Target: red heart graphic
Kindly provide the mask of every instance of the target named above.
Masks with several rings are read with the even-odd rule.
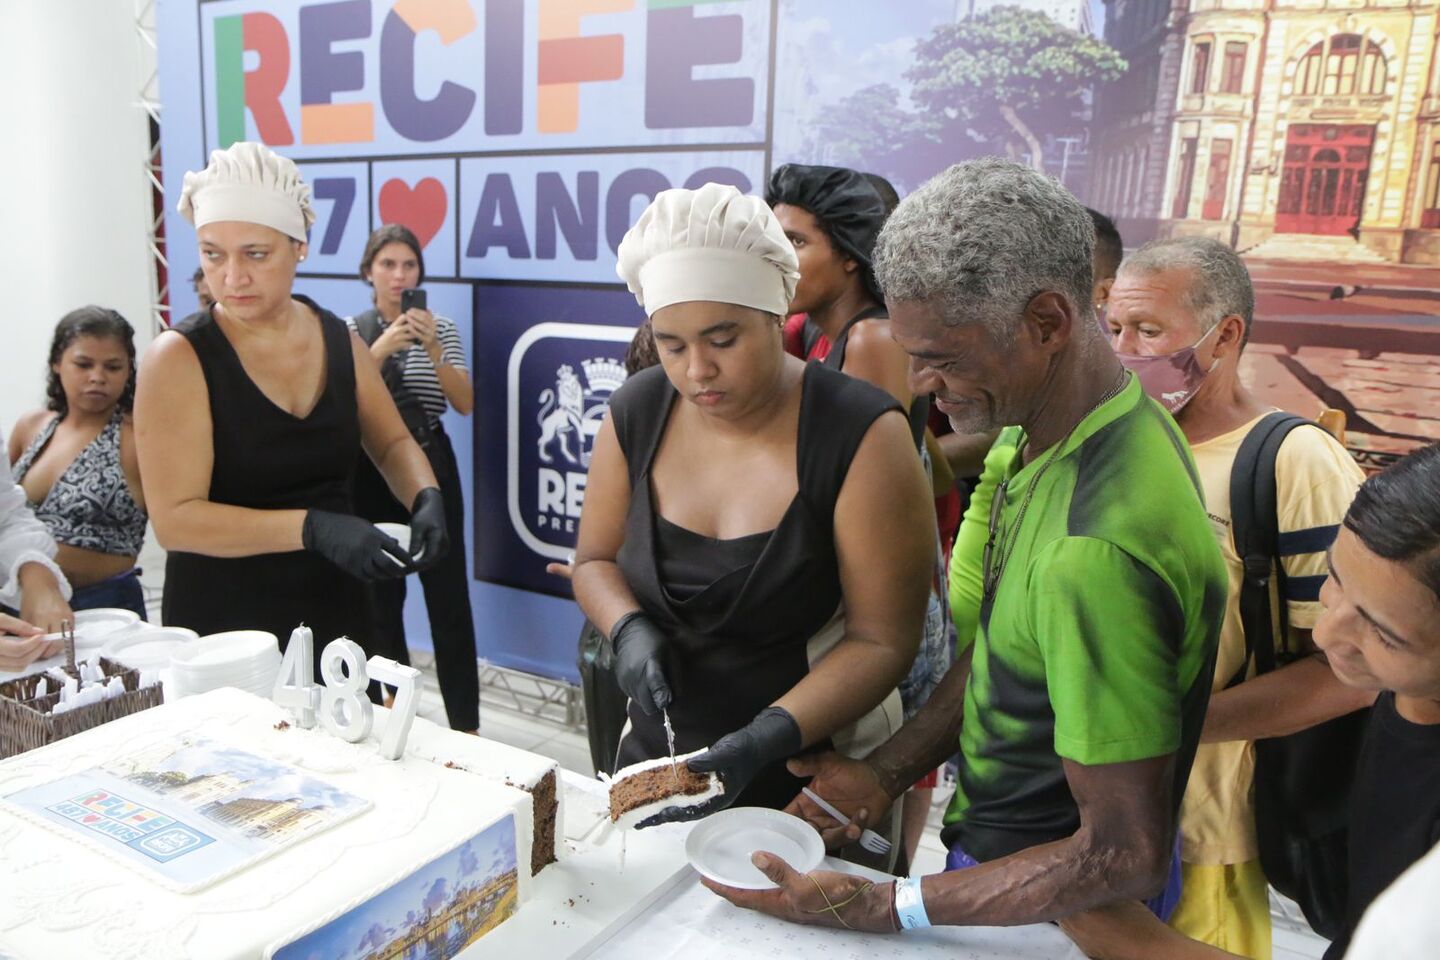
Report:
[[[382,186],[379,197],[379,212],[384,223],[398,223],[412,229],[424,248],[444,224],[447,210],[447,197],[443,184],[435,178],[428,177],[419,181],[413,189],[402,179],[391,179]]]

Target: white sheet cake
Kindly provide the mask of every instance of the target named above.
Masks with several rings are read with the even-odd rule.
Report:
[[[352,745],[319,730],[301,730],[289,724],[287,712],[258,697],[228,688],[151,709],[0,763],[0,851],[4,893],[0,898],[0,956],[23,958],[108,958],[112,960],[286,960],[293,955],[339,955],[313,945],[343,924],[327,922],[355,909],[346,922],[409,896],[421,880],[430,885],[420,920],[432,917],[430,895],[442,896],[444,916],[469,917],[466,935],[479,936],[525,903],[531,887],[536,788],[549,781],[559,792],[553,762],[416,720],[405,758],[390,762],[377,755],[378,733],[388,717],[380,710],[370,739]],[[19,805],[38,788],[86,781],[98,766],[131,755],[168,755],[174,743],[196,740],[230,747],[362,800],[363,811],[303,837],[190,892],[183,892],[111,836],[95,837],[69,822],[47,822],[49,807]],[[403,911],[400,924],[377,923],[374,948],[407,935]],[[417,914],[411,912],[409,936],[419,936]],[[130,794],[137,776],[115,781]],[[307,934],[315,942],[282,948]],[[231,803],[258,803],[230,793]],[[197,815],[188,819],[195,824],[217,823]],[[152,779],[184,775],[145,772]],[[558,831],[549,820],[550,845]],[[476,863],[477,848],[489,857]]]

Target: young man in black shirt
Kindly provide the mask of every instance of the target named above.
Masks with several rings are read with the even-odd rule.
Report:
[[[1349,901],[1345,931],[1332,945],[1325,960],[1339,960],[1365,909],[1394,880],[1440,841],[1440,444],[1416,452],[1362,485],[1330,552],[1330,575],[1319,598],[1326,609],[1313,633],[1336,675],[1351,686],[1382,691],[1373,711],[1357,771],[1351,809]]]
[[[1405,871],[1440,842],[1440,447],[1440,443],[1416,452],[1365,483],[1355,497],[1329,553],[1329,576],[1319,595],[1324,611],[1312,634],[1337,676],[1349,686],[1381,692],[1372,713],[1357,770],[1351,808],[1348,906],[1344,931],[1325,954],[1325,960],[1344,958],[1357,925],[1370,904]],[[1089,956],[1104,960],[1218,960],[1237,956],[1183,937],[1131,902],[1071,917],[1060,924]],[[1357,943],[1350,960],[1367,960],[1378,955]],[[1334,776],[1350,776],[1352,771],[1336,768]]]

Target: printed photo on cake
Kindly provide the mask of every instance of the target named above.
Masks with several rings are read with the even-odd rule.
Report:
[[[454,957],[516,912],[518,904],[516,840],[514,816],[506,816],[458,847],[433,860],[403,880],[312,931],[285,943],[267,955],[270,960],[443,960]]]
[[[189,892],[367,810],[371,803],[291,767],[207,739],[180,739],[138,749],[93,768],[11,794],[4,801],[73,835],[151,870],[170,885]]]

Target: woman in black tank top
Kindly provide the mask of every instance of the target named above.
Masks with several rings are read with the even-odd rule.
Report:
[[[797,250],[802,276],[789,310],[806,315],[805,332],[830,343],[823,365],[883,388],[908,410],[912,437],[932,482],[936,465],[926,450],[926,426],[930,408],[929,395],[913,396],[908,382],[909,358],[891,336],[889,319],[872,265],[876,240],[892,205],[882,194],[874,176],[839,167],[786,164],[774,170],[767,187],[767,200]],[[919,652],[899,689],[906,719],[916,716],[949,668],[954,646],[947,606],[945,556],[941,551],[937,525],[935,559]],[[929,813],[934,773],[903,796],[907,859],[913,857]],[[945,492],[931,484],[936,497]]]
[[[824,365],[872,383],[891,394],[909,414],[918,448],[929,408],[929,399],[914,397],[908,383],[908,358],[890,337],[888,316],[870,263],[874,246],[888,212],[884,199],[866,175],[846,168],[785,163],[773,172],[765,195],[786,235],[795,246],[802,276],[788,310],[807,315],[806,335],[824,336],[831,344]]]
[[[891,735],[900,722],[894,688],[913,658],[924,606],[933,523],[923,477],[903,417],[892,399],[870,385],[785,355],[779,321],[789,296],[781,278],[793,275],[793,251],[762,201],[713,184],[696,191],[667,191],[659,196],[621,245],[620,270],[649,312],[662,365],[639,373],[614,395],[592,459],[574,569],[575,595],[589,618],[615,641],[618,679],[630,697],[630,727],[618,751],[620,765],[668,755],[660,707],[668,707],[677,753],[713,748],[689,762],[693,770],[718,772],[727,789],[716,801],[669,816],[697,816],[731,803],[780,807],[794,799],[801,784],[783,764],[796,753],[832,747],[859,756]],[[774,274],[774,291],[765,291],[767,273],[738,262],[735,253],[750,253]]]
[[[158,538],[168,550],[163,621],[205,634],[250,627],[270,631],[283,643],[302,622],[314,632],[316,657],[327,642],[344,635],[364,645],[370,639],[364,579],[401,575],[416,568],[411,556],[367,522],[351,515],[351,477],[362,443],[403,503],[413,504],[411,549],[433,562],[445,550],[443,512],[431,467],[403,424],[368,352],[335,315],[291,291],[297,262],[305,256],[304,229],[313,215],[293,164],[258,144],[241,143],[215,155],[204,174],[188,174],[180,209],[196,223],[202,269],[219,303],[156,338],[148,352],[138,383],[135,420],[146,498]]]

